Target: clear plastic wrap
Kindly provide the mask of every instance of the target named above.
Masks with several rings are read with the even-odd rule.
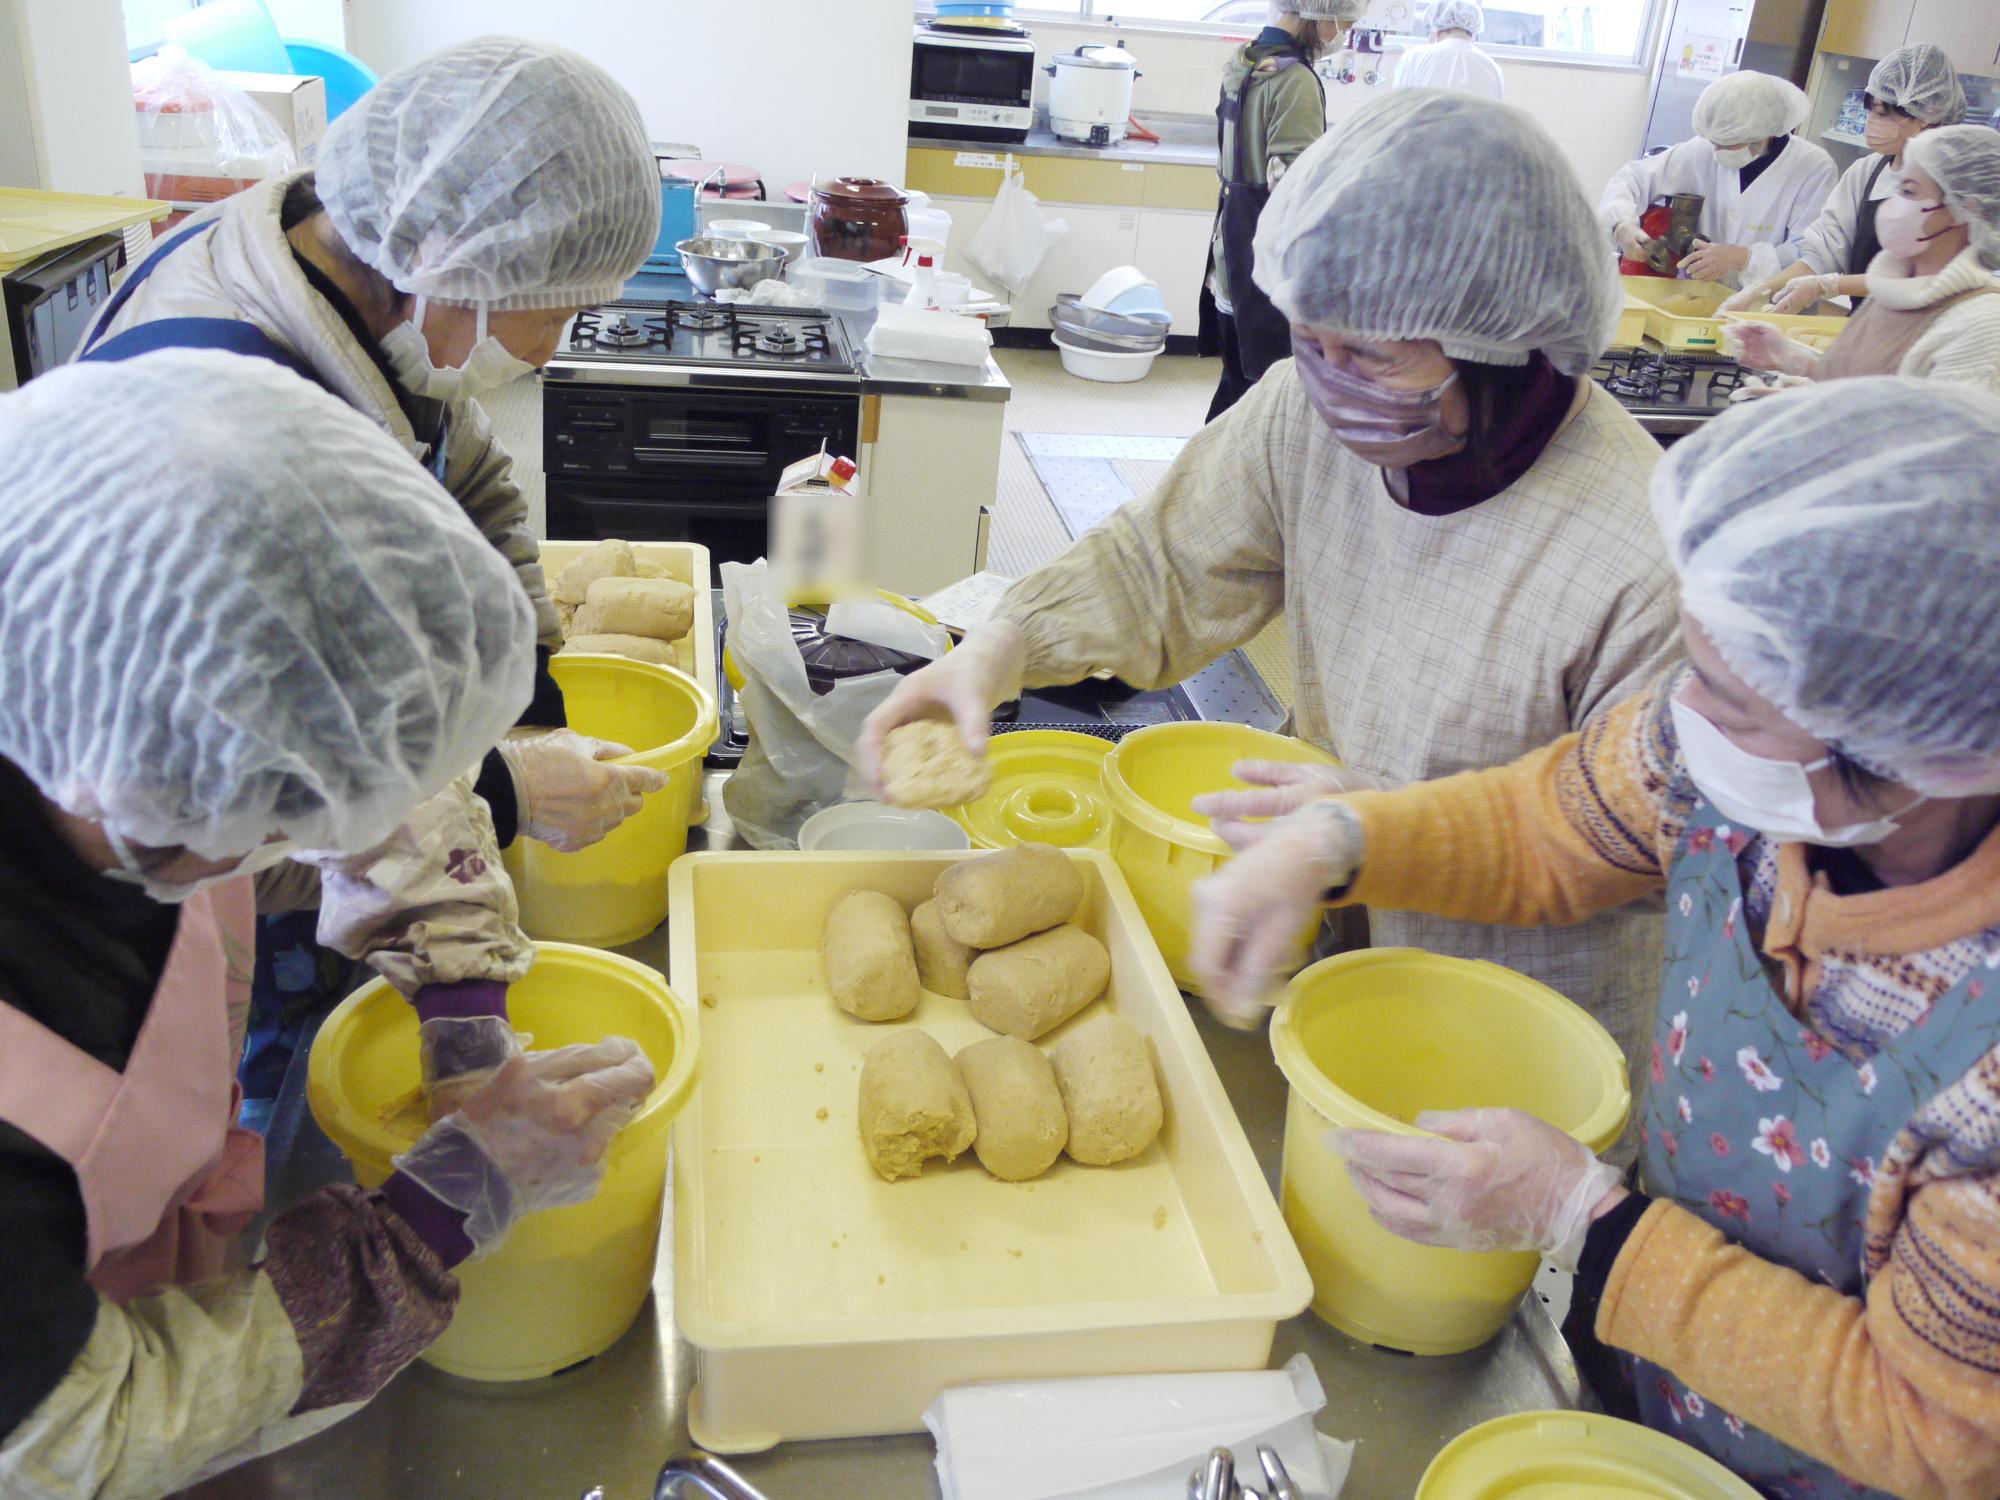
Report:
[[[170,45],[130,67],[142,165],[149,193],[181,202],[214,201],[257,181],[295,170],[300,164],[282,128],[246,91],[233,85],[207,64]]]

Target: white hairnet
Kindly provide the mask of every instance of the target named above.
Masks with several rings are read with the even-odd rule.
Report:
[[[1369,0],[1270,0],[1269,19],[1274,23],[1284,14],[1294,14],[1306,19],[1336,20],[1352,24],[1359,22]]]
[[[1436,32],[1451,29],[1462,29],[1477,37],[1483,30],[1484,18],[1480,7],[1472,0],[1434,0],[1427,13],[1426,22],[1429,31]]]
[[[272,361],[221,352],[170,350],[119,363],[80,363],[49,372],[0,400],[0,752],[60,806],[148,847],[185,846],[210,859],[245,855],[276,834],[306,846],[359,851],[383,840],[417,803],[477,762],[529,701],[534,663],[534,613],[512,570],[441,486],[370,420]]]
[[[316,188],[333,224],[354,254],[404,292],[462,305],[483,301],[498,309],[554,308],[613,300],[655,245],[661,212],[659,171],[635,102],[598,66],[558,47],[506,37],[485,37],[448,48],[382,80],[329,126],[319,151]]]
[[[2000,131],[1977,125],[1956,125],[1923,131],[1905,149],[1905,160],[1935,180],[1943,191],[1945,205],[1968,226],[1972,247],[1988,269],[2000,269]]]
[[[1802,124],[1811,110],[1808,96],[1789,80],[1753,71],[1740,71],[1713,81],[1701,94],[1693,112],[1693,125],[1698,134],[1717,146],[1737,146],[1789,134]]]
[[[1959,385],[1890,377],[1829,381],[1732,409],[1671,449],[1651,480],[1655,511],[1681,582],[1684,607],[1703,625],[1732,669],[1797,724],[1871,770],[1937,797],[2000,791],[2000,529],[1994,523],[1993,454],[2000,451],[2000,397]]]
[[[1319,139],[1285,173],[1261,216],[1253,243],[1254,279],[1290,321],[1383,340],[1436,339],[1453,359],[1517,366],[1539,349],[1565,374],[1582,374],[1607,345],[1623,302],[1610,257],[1569,162],[1546,132],[1522,111],[1469,94],[1425,89],[1387,90]]]
[[[1946,54],[1934,44],[1922,43],[1904,47],[1881,59],[1870,73],[1866,93],[1931,125],[1956,124],[1964,119],[1968,105],[1956,69]]]

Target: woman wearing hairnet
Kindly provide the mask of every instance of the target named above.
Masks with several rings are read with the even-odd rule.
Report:
[[[1504,80],[1497,63],[1474,42],[1485,26],[1483,13],[1474,0],[1433,0],[1425,17],[1430,41],[1404,51],[1392,82],[1395,87],[1422,87],[1464,91],[1497,100],[1504,99]]]
[[[157,1497],[257,1449],[305,1436],[371,1396],[447,1326],[458,1295],[453,1265],[498,1243],[521,1215],[590,1197],[611,1135],[652,1090],[651,1065],[630,1041],[492,1060],[377,1191],[330,1187],[271,1221],[260,1265],[232,1270],[224,1251],[262,1201],[262,1143],[236,1126],[231,1076],[246,1000],[254,873],[295,856],[327,867],[330,903],[368,850],[463,770],[518,714],[532,692],[534,612],[503,559],[415,462],[365,417],[270,362],[213,352],[171,351],[53,371],[0,401],[0,1019],[0,1494]],[[441,890],[382,941],[408,945],[457,898]],[[426,1043],[450,1048],[450,1023]]]
[[[1645,481],[1661,452],[1616,401],[1584,376],[1615,325],[1620,296],[1588,205],[1555,143],[1520,110],[1462,94],[1397,90],[1378,97],[1308,152],[1281,181],[1258,233],[1258,279],[1294,325],[1295,359],[1276,365],[1240,406],[1193,437],[1155,493],[1127,506],[1008,592],[993,623],[901,685],[864,727],[863,754],[872,772],[887,729],[920,716],[954,716],[967,745],[983,750],[991,710],[1027,686],[1072,683],[1103,669],[1144,688],[1173,685],[1284,615],[1296,664],[1296,733],[1342,759],[1332,786],[1395,784],[1501,763],[1572,729],[1651,681],[1676,654],[1674,584],[1646,510]],[[1530,972],[1588,1007],[1636,1055],[1651,1006],[1644,974],[1658,961],[1660,915],[1635,909],[1560,928],[1527,929],[1371,913],[1373,941],[1488,959]],[[1324,795],[1319,771],[1255,764],[1238,771],[1270,789],[1204,803],[1201,810],[1267,816]],[[1438,214],[1438,202],[1484,202],[1480,214]]]
[[[1906,147],[1928,128],[1957,124],[1966,118],[1966,98],[1952,62],[1938,46],[1923,43],[1906,46],[1880,60],[1870,73],[1865,94],[1868,115],[1865,136],[1869,152],[1841,174],[1822,211],[1798,240],[1796,257],[1775,271],[1745,277],[1743,291],[1723,304],[1726,311],[1753,310],[1775,301],[1775,311],[1786,314],[1806,314],[1825,297],[1868,295],[1867,272],[1882,247],[1874,221],[1879,204],[1896,196]]]
[[[1693,111],[1696,137],[1627,164],[1609,181],[1599,205],[1601,221],[1625,257],[1641,258],[1646,237],[1639,221],[1650,206],[1685,193],[1704,198],[1697,229],[1698,244],[1679,264],[1682,277],[1740,285],[1768,276],[1798,256],[1800,236],[1819,214],[1838,174],[1826,150],[1793,134],[1809,115],[1808,97],[1788,80],[1752,71],[1742,71],[1719,78],[1704,90]]]
[[[1788,337],[1768,322],[1733,325],[1727,334],[1745,365],[1807,380],[1878,374],[1922,376],[2000,389],[2000,219],[2000,134],[1982,125],[1957,125],[1923,132],[1907,146],[1897,194],[1878,206],[1876,236],[1883,247],[1868,267],[1866,300],[1824,354]]]
[[[660,210],[657,167],[634,101],[598,66],[548,44],[490,36],[453,46],[384,79],[328,128],[316,169],[257,184],[194,217],[139,264],[85,338],[84,359],[119,358],[167,345],[225,347],[277,359],[308,375],[426,461],[509,565],[536,612],[538,691],[525,723],[563,725],[562,700],[544,665],[562,637],[521,491],[475,395],[545,363],[574,311],[615,297],[654,243]],[[601,839],[663,782],[657,771],[601,763],[627,748],[564,731],[518,735],[487,751],[476,789],[491,809],[501,845],[523,834],[571,851]],[[247,1082],[259,1100],[276,1091],[298,1016],[343,994],[351,979],[343,965],[314,946],[310,914],[265,920]],[[470,835],[445,820],[404,868],[413,887],[444,878],[443,863]],[[476,977],[477,933],[466,934],[459,978]]]
[[[1222,190],[1200,302],[1199,352],[1222,360],[1222,375],[1206,418],[1211,422],[1237,402],[1273,363],[1289,354],[1289,331],[1284,319],[1253,280],[1253,236],[1271,192],[1288,167],[1322,135],[1326,127],[1324,90],[1312,64],[1360,18],[1366,0],[1272,0],[1271,22],[1258,37],[1233,52],[1225,67],[1217,113]]]
[[[1225,830],[1242,850],[1200,893],[1202,954],[1222,985],[1260,981],[1239,962],[1254,925],[1295,921],[1329,888],[1348,883],[1347,899],[1480,921],[1566,923],[1666,891],[1668,939],[1651,1047],[1638,1192],[1571,1138],[1517,1110],[1417,1116],[1425,1136],[1336,1131],[1329,1136],[1382,1225],[1425,1244],[1546,1251],[1578,1271],[1569,1335],[1605,1402],[1711,1454],[1767,1495],[1988,1498],[2000,1489],[2000,996],[1992,991],[2000,902],[2000,536],[1992,518],[2000,397],[1926,382],[1876,377],[1802,389],[1726,413],[1674,448],[1654,476],[1654,506],[1682,587],[1688,670],[1508,768],[1325,803],[1274,824]]]

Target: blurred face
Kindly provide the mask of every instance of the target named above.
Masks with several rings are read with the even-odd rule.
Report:
[[[1321,50],[1333,50],[1340,46],[1349,27],[1349,23],[1336,19],[1322,19],[1316,20],[1313,24]]]
[[[1295,336],[1316,341],[1324,352],[1328,362],[1368,382],[1391,390],[1416,391],[1434,388],[1449,378],[1455,367],[1435,340],[1387,341],[1358,339],[1327,328],[1294,327]]]
[[[1875,152],[1893,158],[1898,157],[1906,145],[1926,128],[1925,123],[1869,94],[1866,101],[1868,115],[1865,130],[1866,145]]]
[[[537,368],[546,365],[556,351],[562,329],[583,308],[573,307],[488,312],[486,331],[502,343],[512,355]],[[440,370],[462,366],[477,340],[477,308],[452,306],[427,303],[422,331],[433,364]],[[404,317],[414,312],[414,299],[404,298]]]

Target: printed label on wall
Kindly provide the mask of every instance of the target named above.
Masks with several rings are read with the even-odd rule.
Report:
[[[1678,66],[1679,77],[1686,79],[1714,80],[1722,77],[1730,68],[1730,60],[1733,49],[1732,38],[1684,32]]]
[[[1004,156],[983,152],[957,152],[954,158],[954,165],[959,168],[1004,170],[1006,163]]]

